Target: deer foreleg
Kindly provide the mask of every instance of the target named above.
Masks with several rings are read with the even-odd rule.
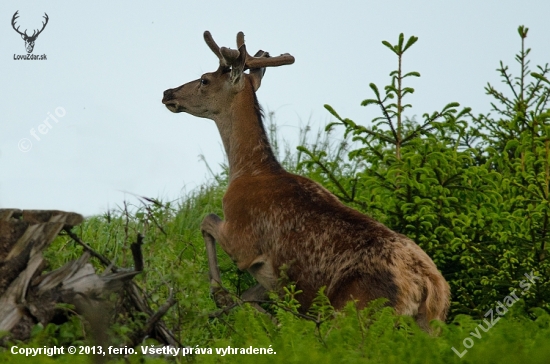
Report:
[[[221,285],[221,277],[216,254],[216,240],[219,240],[219,231],[223,221],[215,214],[211,214],[206,216],[201,225],[201,230],[205,243],[208,259],[210,286],[210,291],[218,307],[226,306],[228,304],[232,302],[226,289]]]

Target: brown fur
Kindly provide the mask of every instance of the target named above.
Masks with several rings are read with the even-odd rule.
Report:
[[[376,298],[385,297],[398,314],[412,315],[423,329],[429,330],[429,322],[434,319],[445,320],[449,305],[449,287],[433,262],[421,248],[408,238],[391,230],[379,222],[346,206],[327,190],[312,180],[286,172],[274,157],[264,129],[255,91],[259,86],[258,72],[249,75],[242,73],[237,80],[221,66],[217,71],[203,76],[208,82],[205,86],[201,80],[193,81],[178,88],[165,91],[163,102],[173,112],[187,112],[193,115],[213,119],[217,124],[229,161],[229,186],[223,199],[224,221],[212,214],[205,218],[202,228],[209,253],[212,284],[219,284],[219,273],[212,248],[215,239],[241,270],[248,270],[266,290],[277,289],[281,266],[287,267],[286,275],[304,292],[297,296],[303,311],[307,310],[319,289],[326,285],[326,294],[336,309],[340,309],[350,300],[357,300],[360,306]]]

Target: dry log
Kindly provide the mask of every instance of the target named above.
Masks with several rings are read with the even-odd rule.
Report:
[[[46,326],[56,314],[56,303],[68,303],[74,305],[77,312],[83,315],[91,325],[92,333],[98,343],[104,342],[107,338],[101,338],[110,323],[105,313],[112,310],[111,304],[104,298],[111,293],[125,290],[134,308],[149,315],[149,319],[142,331],[133,335],[131,344],[136,345],[155,330],[157,339],[167,344],[180,346],[174,336],[161,320],[162,315],[175,303],[172,295],[157,313],[153,312],[139,288],[131,279],[143,270],[143,260],[141,252],[142,236],[131,247],[137,269],[131,270],[117,268],[105,257],[80,240],[70,229],[83,221],[83,217],[78,214],[54,210],[47,211],[35,210],[0,209],[0,331],[6,331],[11,334],[3,339],[24,340],[29,338],[32,327],[39,322]],[[81,257],[51,272],[40,275],[46,265],[42,253],[63,229],[71,238],[84,247],[85,251]],[[97,257],[102,264],[109,267],[111,273],[97,275],[92,265],[88,262],[91,257]]]

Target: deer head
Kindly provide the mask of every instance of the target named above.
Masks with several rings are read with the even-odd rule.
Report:
[[[15,22],[18,17],[18,11],[16,11],[12,18],[12,26],[15,31],[20,34],[22,38],[25,42],[25,46],[28,54],[32,53],[32,52],[34,48],[35,42],[38,36],[44,29],[47,24],[49,19],[47,14],[45,12],[45,17],[44,15],[45,21],[43,24],[42,29],[38,30],[34,30],[32,35],[31,36],[27,35],[26,30],[23,34],[19,29],[19,25],[16,29],[16,25]]]
[[[192,81],[174,89],[166,90],[162,101],[171,112],[186,112],[195,116],[216,120],[217,116],[230,109],[237,95],[246,88],[250,88],[255,92],[260,86],[261,80],[265,72],[265,68],[290,64],[294,63],[294,57],[288,54],[272,57],[266,52],[260,50],[253,56],[248,55],[244,41],[244,34],[240,31],[237,36],[237,50],[224,47],[219,47],[213,39],[209,31],[204,31],[204,38],[206,43],[219,60],[219,67],[215,72],[203,74],[200,79]],[[248,74],[243,71],[250,70]]]

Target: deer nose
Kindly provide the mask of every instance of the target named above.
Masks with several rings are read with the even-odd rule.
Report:
[[[168,101],[173,98],[173,90],[171,89],[169,89],[164,91],[163,96],[162,102],[164,102]]]

